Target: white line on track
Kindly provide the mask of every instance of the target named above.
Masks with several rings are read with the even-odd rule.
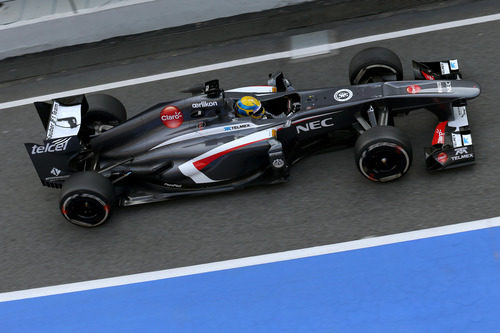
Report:
[[[68,96],[84,94],[142,84],[156,81],[169,79],[212,71],[269,61],[316,54],[319,52],[324,52],[325,49],[332,50],[373,42],[403,37],[436,31],[495,21],[500,20],[500,14],[489,15],[425,26],[369,36],[338,42],[299,49],[268,54],[223,62],[153,75],[110,83],[39,96],[8,102],[0,103],[0,110],[10,108],[31,104],[37,101],[45,101]]]
[[[500,217],[493,218],[421,230],[371,238],[335,244],[256,256],[198,265],[145,273],[67,284],[12,292],[0,293],[0,302],[4,302],[39,297],[69,293],[145,282],[211,272],[271,263],[355,250],[416,240],[496,227],[500,227]]]

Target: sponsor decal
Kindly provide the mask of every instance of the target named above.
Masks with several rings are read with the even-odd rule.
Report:
[[[307,123],[303,125],[296,125],[297,133],[304,132],[308,132],[312,130],[315,130],[323,128],[328,127],[334,126],[333,118],[324,118],[326,119],[313,121]]]
[[[437,84],[437,89],[438,93],[442,93],[444,91],[443,87],[443,83],[441,82],[436,82]]]
[[[449,60],[449,63],[452,70],[458,70],[459,68],[458,64],[458,60],[454,59],[456,60]]]
[[[55,176],[59,176],[61,172],[61,170],[57,168],[53,167],[50,173],[51,174]]]
[[[465,106],[459,106],[457,107],[453,107],[453,119],[448,122],[448,126],[451,127],[456,127],[455,131],[458,132],[460,127],[464,127],[469,125],[468,120],[467,114]]]
[[[441,72],[441,74],[445,75],[450,74],[450,70],[448,62],[440,62]]]
[[[68,143],[69,142],[71,138],[65,138],[63,139],[59,139],[49,142],[48,142],[44,145],[33,145],[32,148],[31,154],[33,155],[47,153],[61,152],[66,150]]]
[[[55,102],[54,101],[51,112],[50,120],[48,126],[46,139],[50,139],[53,137],[54,133],[55,123],[57,122],[57,118],[59,106],[59,103]]]
[[[237,130],[248,128],[250,127],[250,124],[246,123],[244,124],[234,125],[230,126],[226,126],[224,127],[224,131],[228,131]]]
[[[282,168],[285,164],[284,160],[280,158],[273,160],[272,164],[274,168]]]
[[[343,102],[350,100],[353,96],[353,92],[351,90],[347,89],[340,89],[334,93],[334,98],[336,101]]]
[[[439,144],[444,144],[444,140],[445,130],[447,123],[447,121],[443,122],[440,122],[437,126],[435,130],[432,142],[432,145]]]
[[[437,87],[438,93],[447,92],[452,92],[452,88],[451,81],[449,81],[441,82],[439,81],[435,83],[437,83]]]
[[[218,105],[217,101],[202,101],[198,103],[192,103],[192,108],[204,108],[218,106]]]
[[[406,88],[407,93],[411,94],[415,94],[419,93],[422,89],[419,85],[413,84],[415,85],[411,85]]]
[[[452,161],[456,161],[464,159],[470,159],[474,158],[474,156],[473,154],[468,152],[468,148],[466,147],[462,147],[460,148],[456,148],[455,151],[455,156],[452,156],[451,159]]]
[[[467,134],[462,136],[463,142],[465,146],[469,146],[472,145],[472,141],[471,136],[470,134]]]
[[[463,146],[462,141],[462,136],[460,134],[452,133],[452,138],[453,146],[454,148],[458,147],[462,147]]]
[[[67,117],[65,118],[58,118],[57,121],[56,125],[57,127],[66,128],[71,128],[71,129],[75,128],[80,125],[77,122],[77,121],[76,117]]]
[[[179,184],[175,184],[165,183],[162,185],[169,187],[177,188],[181,188],[183,186]]]
[[[81,105],[76,105],[68,106],[60,105],[58,102],[54,101],[50,115],[49,121],[47,127],[47,131],[46,140],[56,139],[68,137],[77,135],[79,131],[80,127],[81,119]]]
[[[460,107],[454,107],[453,109],[455,117],[456,118],[463,118],[466,114],[466,110],[464,106]]]
[[[448,161],[448,155],[446,153],[442,152],[437,156],[437,161],[443,165]]]
[[[205,128],[206,127],[206,123],[202,121],[203,122],[199,122],[197,126],[198,129],[201,130]]]
[[[47,177],[43,178],[46,179],[44,180],[48,182],[55,181],[59,181],[64,179],[68,179],[71,175],[63,175],[61,176]]]
[[[178,107],[170,105],[161,110],[161,119],[164,125],[169,128],[176,128],[182,125],[184,118],[182,113]]]
[[[457,161],[465,159],[470,159],[474,158],[474,155],[472,154],[464,154],[466,155],[461,155],[453,156],[451,157],[452,161]]]

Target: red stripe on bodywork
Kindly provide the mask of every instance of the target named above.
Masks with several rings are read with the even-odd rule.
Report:
[[[226,150],[207,157],[197,161],[193,162],[193,164],[198,170],[202,170],[204,168],[209,164],[218,158],[233,151],[248,145],[267,140],[269,138],[267,138],[255,141],[238,146],[231,148]]]
[[[443,121],[445,122],[440,122],[437,126],[435,130],[432,142],[432,145],[439,144],[444,144],[444,139],[446,124],[447,126],[448,121]]]
[[[423,71],[421,71],[421,73],[427,81],[428,80],[435,80],[435,78],[431,75],[428,74]]]

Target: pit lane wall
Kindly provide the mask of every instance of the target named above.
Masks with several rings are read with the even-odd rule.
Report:
[[[114,0],[110,1],[58,0],[0,0],[0,59],[73,45],[94,42],[114,37],[129,35],[201,22],[298,4],[313,1],[311,0],[209,0]]]
[[[159,30],[168,32],[189,31],[211,27],[229,38],[234,38],[278,30],[279,31],[369,15],[383,14],[391,11],[410,10],[421,6],[438,5],[435,0],[409,0],[387,1],[358,0],[181,0],[19,0],[0,0],[0,60],[7,58],[75,45],[98,42],[116,37],[148,33]],[[447,0],[447,3],[472,0]],[[236,25],[241,21],[241,29]]]

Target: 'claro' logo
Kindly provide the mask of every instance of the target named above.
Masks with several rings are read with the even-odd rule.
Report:
[[[182,113],[178,107],[170,105],[162,109],[161,114],[161,119],[165,126],[169,128],[176,128],[180,126],[183,122],[184,118]]]

